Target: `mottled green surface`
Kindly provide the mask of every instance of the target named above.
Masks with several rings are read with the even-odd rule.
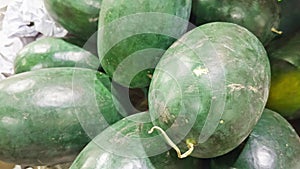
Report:
[[[300,49],[300,31],[292,36],[274,41],[268,48],[270,60],[271,60],[272,78],[270,93],[267,105],[268,108],[273,110],[279,113],[285,117],[291,119],[300,117]]]
[[[15,73],[19,73],[34,70],[45,68],[58,67],[79,67],[92,69],[97,70],[100,64],[99,59],[95,56],[89,52],[81,48],[66,42],[60,39],[48,37],[47,38],[43,38],[35,41],[29,44],[20,50],[17,54],[14,64],[14,69]]]
[[[141,143],[143,142],[143,138],[152,137],[153,135],[148,134],[148,130],[152,127],[152,123],[150,121],[150,117],[148,112],[144,112],[146,113],[142,113],[130,116],[118,122],[111,126],[116,132],[112,135],[112,129],[105,130],[89,143],[84,149],[78,156],[72,165],[70,169],[94,169],[98,168],[105,169],[118,169],[122,168],[131,169],[181,169],[185,168],[192,169],[201,169],[202,164],[201,160],[190,157],[186,159],[179,159],[176,154],[173,150],[167,152],[163,152],[159,155],[153,156],[149,158],[146,157],[142,158],[137,158],[140,156],[132,156],[136,151],[137,155],[141,153],[145,154],[145,150],[139,146],[142,144],[136,144],[136,147],[128,146],[128,152],[121,152],[124,148],[124,146],[131,145],[129,138],[133,138],[140,139]],[[102,145],[104,139],[111,139],[110,145]],[[115,147],[116,154],[112,153],[110,147]],[[151,146],[159,146],[159,144],[165,144],[157,142]],[[127,139],[122,138],[121,136],[127,136]],[[142,123],[142,121],[149,121],[148,123]],[[147,148],[146,147],[146,151],[151,149]],[[129,156],[120,156],[121,155],[127,155]]]
[[[232,152],[224,156],[212,160],[211,165],[211,169],[229,169],[233,168],[238,169],[300,169],[300,139],[299,137],[293,128],[285,119],[275,112],[266,109],[263,114],[261,118],[253,130],[245,144]]]
[[[1,102],[0,107],[0,160],[20,164],[37,166],[68,162],[74,160],[76,156],[88,142],[102,131],[106,127],[122,118],[116,109],[117,102],[113,102],[111,92],[107,89],[111,86],[108,76],[92,70],[79,68],[51,68],[22,73],[11,77],[0,82],[0,98]]]
[[[51,17],[61,25],[72,34],[84,40],[88,40],[92,34],[93,35],[97,30],[97,27],[100,8],[102,0],[44,0],[44,3],[47,10]]]
[[[164,51],[177,39],[186,31],[191,8],[191,0],[163,0],[165,1],[157,0],[104,0],[101,7],[99,23],[98,46],[98,51],[103,69],[106,71],[109,76],[113,77],[115,81],[125,86],[129,86],[135,88],[148,86],[151,80],[149,76],[153,73],[153,69]],[[117,71],[116,76],[113,75]]]
[[[270,41],[277,35],[271,31],[271,27],[278,28],[280,20],[279,18],[280,12],[279,2],[275,0],[254,0],[250,1],[246,0],[243,1],[239,0],[193,0],[193,5],[192,12],[196,19],[196,25],[200,25],[204,23],[216,21],[220,21],[229,22],[235,23],[245,27],[251,31],[266,45]]]
[[[300,29],[300,9],[299,11],[300,5],[300,1],[298,0],[282,0],[279,4],[281,9],[280,20],[279,30],[283,31],[283,36],[291,35],[292,34],[298,30]]]
[[[263,46],[255,36],[244,28],[235,24],[217,22],[200,26],[185,35],[171,46],[159,62],[153,76],[149,91],[149,110],[153,121],[156,117],[159,121],[154,123],[166,130],[173,141],[179,144],[183,152],[187,149],[184,141],[189,139],[193,141],[196,146],[192,156],[203,158],[215,157],[226,153],[238,146],[248,135],[260,117],[266,103],[269,90],[270,80],[270,67],[266,52]]]

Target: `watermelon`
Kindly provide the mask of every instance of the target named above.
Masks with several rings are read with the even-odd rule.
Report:
[[[298,169],[300,166],[299,156],[300,152],[300,139],[299,137],[291,125],[281,116],[277,113],[270,110],[266,109],[262,115],[261,119],[259,121],[244,144],[235,150],[223,156],[216,158],[211,161],[211,169],[227,169],[231,168],[248,169],[262,169],[266,168],[271,169]]]
[[[149,86],[153,71],[158,61],[166,49],[187,30],[189,15],[190,17],[191,0],[163,0],[165,1],[157,0],[103,0],[100,11],[98,37],[98,51],[101,64],[106,73],[118,83],[126,87],[135,88],[141,88]]]
[[[270,66],[267,54],[261,42],[253,34],[243,27],[233,23],[217,22],[203,25],[187,33],[170,47],[159,62],[155,70],[149,90],[149,110],[154,125],[164,130],[170,138],[183,152],[192,149],[192,145],[195,147],[190,156],[202,158],[209,158],[218,156],[227,153],[236,147],[245,140],[257,122],[261,115],[265,106],[269,92],[270,80]]]
[[[108,76],[102,73],[93,70],[80,68],[50,68],[17,74],[0,82],[0,97],[1,101],[0,110],[0,133],[1,137],[0,142],[0,160],[17,164],[37,166],[51,165],[73,161],[77,155],[85,145],[107,127],[112,124],[123,118],[125,112],[121,112],[121,108],[116,101],[110,91],[110,80]]]

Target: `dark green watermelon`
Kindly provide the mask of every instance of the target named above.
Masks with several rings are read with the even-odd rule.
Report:
[[[166,49],[187,30],[189,15],[190,17],[191,0],[137,0],[104,0],[101,7],[99,23],[98,42],[98,51],[102,66],[106,73],[115,81],[126,87],[137,88],[147,87],[149,85],[153,71],[158,61]]]
[[[269,43],[276,35],[276,33],[272,32],[272,28],[278,29],[280,20],[280,10],[279,3],[275,0],[254,0],[250,1],[244,0],[245,1],[237,0],[193,0],[192,12],[195,17],[197,26],[206,23],[210,22],[219,21],[230,22],[238,24],[248,29],[258,37],[265,45]]]
[[[192,169],[202,169],[202,160],[190,157],[186,159],[179,159],[174,151],[171,150],[166,152],[162,151],[158,155],[147,157],[146,152],[149,148],[145,147],[146,151],[141,147],[143,140],[154,136],[148,134],[148,130],[152,127],[150,116],[148,112],[144,112],[127,117],[116,123],[100,134],[87,145],[78,156],[70,168],[71,169],[118,169],[122,168],[143,169],[181,169],[185,168]],[[130,144],[131,139],[136,139],[137,143],[141,144],[135,144],[135,147],[125,147],[130,145],[134,146],[134,144]],[[144,145],[147,146],[157,146],[158,143],[151,145]],[[143,154],[146,156],[138,156],[138,154]],[[138,152],[135,157],[134,152]],[[104,143],[111,143],[109,144],[102,144]],[[124,151],[125,149],[129,152]]]
[[[275,112],[266,109],[263,114],[261,118],[244,144],[235,150],[223,156],[213,159],[211,163],[211,169],[228,169],[232,168],[241,169],[299,169],[300,165],[300,139],[299,137],[293,128],[285,119]]]
[[[1,102],[0,107],[0,160],[17,164],[38,166],[55,164],[69,162],[73,161],[77,155],[89,141],[110,125],[123,118],[119,110],[120,106],[110,92],[110,80],[108,76],[94,70],[79,68],[49,68],[17,74],[4,80],[0,81],[0,98]]]
[[[300,5],[300,1],[298,0],[281,0],[279,4],[280,8],[281,8],[280,21],[279,30],[283,32],[283,37],[294,34],[296,31],[300,30],[300,21],[299,23],[300,17],[300,9],[299,11]]]
[[[52,18],[65,28],[68,32],[77,37],[83,41],[87,40],[97,31],[98,19],[102,0],[44,0],[45,7]],[[79,39],[79,45],[81,43]]]
[[[270,93],[267,104],[267,107],[279,113],[283,116],[290,119],[296,118],[300,117],[300,49],[300,32],[299,32],[289,37],[280,39],[270,44],[268,51],[271,63],[271,67],[272,73]]]
[[[14,69],[15,73],[19,73],[34,70],[46,68],[57,67],[79,67],[92,69],[97,70],[100,65],[99,59],[94,55],[87,51],[79,47],[69,43],[57,38],[47,37],[45,38],[39,39],[27,45],[18,52],[14,62]]]
[[[149,91],[149,109],[154,125],[161,127],[180,148],[184,153],[187,149],[186,142],[191,143],[196,147],[191,155],[200,158],[208,158],[218,156],[227,153],[239,145],[249,134],[260,117],[266,103],[269,91],[270,79],[270,67],[268,58],[265,49],[259,40],[250,32],[246,29],[236,24],[220,22],[216,22],[203,25],[187,33],[170,47],[159,62],[155,70]]]

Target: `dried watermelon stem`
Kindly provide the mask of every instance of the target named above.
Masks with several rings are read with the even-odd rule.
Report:
[[[183,155],[180,150],[176,145],[169,137],[163,129],[157,126],[155,126],[151,128],[148,132],[149,134],[153,133],[154,129],[155,129],[161,132],[163,136],[168,144],[169,145],[177,152],[178,158],[185,158],[187,157],[193,152],[194,148],[194,144],[188,141],[187,140],[187,144],[186,142],[188,149],[189,147],[188,151],[186,151]]]
[[[277,34],[281,35],[283,32],[276,29],[277,28],[272,27],[271,30],[273,32]]]

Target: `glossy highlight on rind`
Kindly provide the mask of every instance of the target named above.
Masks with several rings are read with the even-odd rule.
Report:
[[[104,169],[118,169],[122,168],[139,169],[180,169],[184,168],[193,169],[202,169],[202,160],[190,157],[186,159],[179,159],[176,155],[176,153],[172,150],[166,152],[162,152],[158,155],[150,157],[144,157],[142,158],[138,156],[134,157],[128,157],[119,155],[127,153],[114,154],[116,153],[111,152],[107,146],[101,145],[102,140],[106,139],[111,136],[110,134],[111,130],[106,130],[102,133],[101,133],[86,146],[81,152],[73,163],[70,169],[95,169],[99,168]],[[145,123],[141,122],[145,120],[150,120],[150,116],[148,112],[145,112],[133,115],[132,115],[119,121],[111,126],[117,132],[111,140],[111,146],[116,147],[116,150],[123,145],[129,144],[127,142],[123,142],[122,139],[118,140],[121,132],[125,138],[125,136],[132,138],[138,138],[142,139],[148,137],[152,137],[152,135],[147,134],[147,130],[152,126],[151,122]],[[141,147],[139,145],[135,145],[138,147],[128,147],[134,151],[138,151],[141,153],[146,153],[143,148],[139,149]],[[161,143],[155,143],[151,146],[156,146]],[[131,151],[126,154],[131,154]],[[122,152],[122,149],[118,150]]]
[[[300,139],[299,137],[291,125],[281,116],[277,113],[267,109],[265,109],[260,120],[254,128],[249,137],[243,145],[231,152],[223,156],[216,158],[211,161],[211,169],[227,169],[231,168],[246,169],[297,169],[300,167],[299,155],[300,153]]]
[[[102,73],[93,70],[80,68],[50,68],[27,72],[12,76],[0,82],[0,98],[1,102],[0,109],[0,160],[24,165],[41,166],[68,162],[72,161],[86,144],[109,125],[123,118],[119,112],[117,103],[110,92],[110,81],[109,77]]]
[[[66,29],[70,34],[74,35],[83,40],[88,40],[97,30],[99,12],[101,7],[102,0],[44,0],[45,7],[52,18]]]
[[[270,67],[268,58],[265,50],[262,44],[253,34],[243,27],[230,23],[216,22],[203,25],[187,33],[170,47],[159,62],[155,70],[149,90],[149,110],[154,125],[158,126],[164,129],[173,142],[177,143],[183,153],[187,150],[186,142],[187,140],[195,142],[195,149],[191,155],[200,158],[209,158],[221,155],[226,153],[238,146],[248,135],[260,117],[266,103],[269,91],[270,79]]]
[[[76,67],[87,68],[95,70],[99,68],[100,64],[99,60],[96,56],[85,50],[81,48],[69,43],[57,38],[45,37],[46,38],[39,39],[27,45],[18,52],[16,58],[14,62],[14,70],[16,74],[19,73],[46,68],[57,67]]]
[[[163,0],[165,1],[157,0],[103,0],[100,13],[98,35],[98,51],[101,64],[106,73],[118,83],[124,86],[134,88],[148,87],[151,80],[151,76],[158,61],[166,49],[187,30],[191,7],[191,0]]]

